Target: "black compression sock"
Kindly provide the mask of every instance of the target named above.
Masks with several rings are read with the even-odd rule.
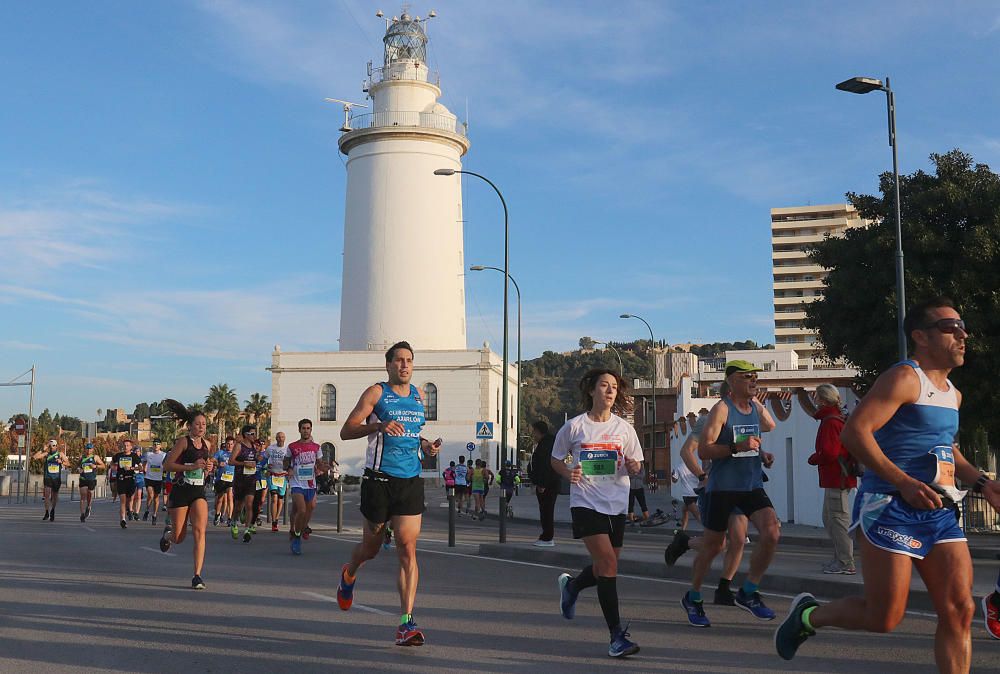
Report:
[[[610,631],[614,631],[620,625],[619,604],[616,581],[616,577],[597,577],[597,591],[600,605],[607,624]]]
[[[594,575],[592,565],[589,565],[581,571],[579,575],[574,578],[570,581],[573,591],[577,593],[587,588],[597,585],[598,580]]]
[[[731,579],[720,578],[718,585],[718,591],[729,591],[730,589]]]

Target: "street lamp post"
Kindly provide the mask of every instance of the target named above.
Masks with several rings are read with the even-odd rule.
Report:
[[[521,406],[520,402],[521,386],[521,337],[522,333],[521,328],[522,324],[521,317],[521,295],[518,283],[514,277],[510,275],[510,280],[515,288],[517,299],[517,352],[516,356],[517,366],[517,402],[515,416],[515,459],[518,460],[517,453],[519,446],[519,434],[521,427]],[[504,274],[504,270],[494,266],[472,265],[469,270],[474,271],[493,270]]]
[[[597,341],[595,339],[594,344],[599,344],[611,349],[615,354],[619,360],[620,370],[620,374],[623,378],[624,374],[623,363],[620,352],[613,346],[609,342]]]
[[[470,175],[478,178],[490,185],[497,194],[501,202],[504,213],[504,262],[503,271],[505,279],[503,297],[502,381],[501,424],[501,467],[505,465],[507,457],[509,402],[509,388],[508,384],[509,372],[508,338],[509,334],[509,318],[508,314],[510,278],[509,269],[509,223],[507,206],[502,194],[495,184],[483,175],[469,171],[446,168],[433,170],[435,175],[444,176],[450,176],[456,173]],[[499,506],[499,542],[506,543],[506,528],[507,520],[505,507]]]
[[[652,418],[651,451],[650,458],[652,466],[653,479],[656,479],[656,464],[655,460],[656,452],[656,396],[657,366],[656,355],[653,347],[655,340],[651,326],[646,320],[639,316],[625,313],[619,316],[623,319],[629,319],[633,318],[642,321],[646,326],[650,334],[650,348],[653,364],[652,389]]]
[[[906,338],[903,323],[905,313],[904,256],[902,248],[900,186],[898,163],[894,93],[891,88],[889,78],[886,77],[884,85],[879,79],[863,77],[854,77],[835,85],[838,90],[859,94],[866,94],[876,90],[885,92],[887,101],[889,143],[892,149],[895,202],[896,230],[896,253],[895,258],[897,317],[897,335],[899,358],[904,361],[907,356]]]

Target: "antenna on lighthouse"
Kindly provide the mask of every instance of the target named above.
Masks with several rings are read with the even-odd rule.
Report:
[[[339,103],[343,105],[343,109],[345,116],[343,125],[339,130],[342,132],[348,132],[352,130],[350,126],[350,112],[353,107],[360,107],[367,108],[368,106],[364,104],[351,102],[332,98],[325,98],[324,100],[328,102]]]

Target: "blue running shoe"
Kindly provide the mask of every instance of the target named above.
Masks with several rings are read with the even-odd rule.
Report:
[[[819,606],[816,600],[810,593],[801,593],[792,600],[791,607],[787,616],[778,627],[775,632],[774,639],[775,648],[780,657],[786,660],[791,660],[801,645],[810,637],[816,635],[815,631],[806,627],[802,619],[803,612],[808,608]]]
[[[570,588],[569,583],[573,578],[567,573],[562,573],[558,579],[558,583],[560,590],[560,610],[563,617],[568,620],[574,619],[575,614],[575,604],[579,595]]]
[[[691,601],[688,593],[685,593],[681,601],[681,605],[686,611],[688,620],[691,626],[696,627],[711,627],[710,621],[705,614],[703,601]]]
[[[741,588],[736,594],[735,600],[736,606],[740,607],[749,612],[756,618],[763,621],[769,621],[774,619],[776,615],[774,611],[765,605],[762,600],[759,592],[755,592],[750,595],[746,595]]]
[[[623,657],[633,655],[639,652],[640,647],[629,639],[630,634],[627,630],[628,625],[622,627],[619,625],[612,633],[608,653],[609,657]]]
[[[291,539],[290,546],[291,552],[295,555],[302,555],[301,537],[294,537]]]

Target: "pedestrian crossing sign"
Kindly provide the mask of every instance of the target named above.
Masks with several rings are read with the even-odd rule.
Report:
[[[476,439],[493,439],[494,435],[493,428],[493,422],[483,422],[477,423],[476,432]]]

